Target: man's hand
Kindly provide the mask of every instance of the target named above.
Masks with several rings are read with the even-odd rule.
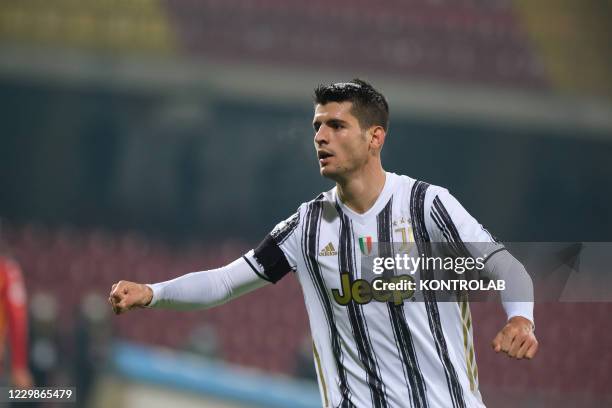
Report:
[[[520,316],[516,316],[511,318],[501,331],[495,337],[492,342],[492,346],[497,354],[502,351],[512,358],[521,359],[523,358],[532,359],[535,355],[538,349],[538,342],[535,336],[532,321]]]
[[[153,292],[147,285],[128,281],[120,281],[112,286],[109,298],[109,302],[111,305],[115,314],[120,314],[128,311],[136,307],[143,307],[148,305],[151,301],[153,296]]]

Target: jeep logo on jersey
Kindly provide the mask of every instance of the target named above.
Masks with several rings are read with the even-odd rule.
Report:
[[[360,237],[359,240],[359,244],[362,254],[366,255],[367,257],[372,251],[372,237],[370,236],[366,236],[364,237]]]
[[[340,277],[341,279],[341,288],[335,288],[331,290],[333,296],[336,302],[342,306],[347,306],[352,300],[358,304],[367,304],[374,300],[378,302],[389,302],[398,305],[402,305],[405,300],[411,299],[414,295],[416,286],[414,278],[409,275],[392,276],[391,278],[379,277],[370,282],[366,280],[362,279],[353,280],[350,273],[343,272]]]

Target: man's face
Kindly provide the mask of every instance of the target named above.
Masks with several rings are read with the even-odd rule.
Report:
[[[369,159],[369,143],[366,131],[361,128],[356,117],[351,114],[352,102],[330,102],[324,105],[317,104],[314,113],[313,126],[315,131],[314,142],[320,169],[321,175],[335,181],[339,181],[349,177],[351,173],[363,167]]]

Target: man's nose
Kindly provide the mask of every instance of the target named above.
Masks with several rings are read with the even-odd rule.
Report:
[[[323,125],[317,131],[314,138],[315,144],[320,145],[329,143],[328,142],[328,133]]]

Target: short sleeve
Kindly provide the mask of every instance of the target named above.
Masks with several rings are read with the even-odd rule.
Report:
[[[261,241],[257,247],[247,253],[244,258],[254,271],[261,277],[273,283],[277,282],[290,271],[295,271],[297,267],[297,259],[299,252],[298,238],[300,219],[300,209],[288,218],[276,225],[270,233]]]
[[[448,190],[440,187],[430,189],[431,193],[426,202],[426,226],[432,242],[448,243],[448,248],[456,255],[463,256],[467,255],[488,257],[505,249],[504,245],[500,242],[468,212]]]

